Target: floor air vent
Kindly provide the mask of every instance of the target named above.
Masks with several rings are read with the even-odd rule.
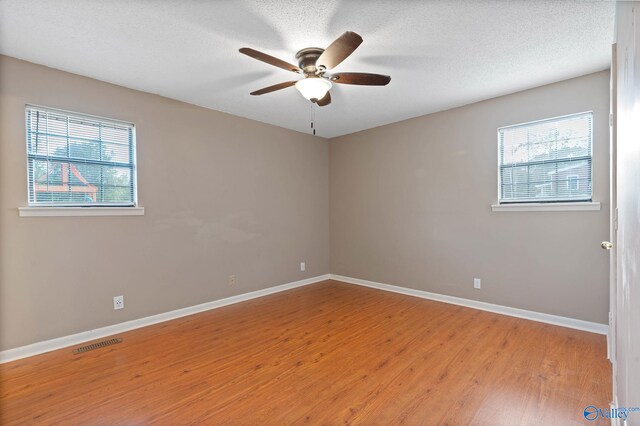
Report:
[[[114,338],[95,343],[85,346],[79,347],[73,350],[73,354],[78,354],[101,348],[112,345],[123,342],[121,338]]]

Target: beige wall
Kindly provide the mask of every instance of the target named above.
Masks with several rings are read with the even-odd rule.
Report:
[[[314,276],[329,273],[328,144],[326,140],[13,59],[0,56],[0,350],[83,331]],[[24,110],[25,102],[135,122],[137,129],[139,202],[147,210],[143,217],[18,217],[17,207],[27,205]],[[112,296],[125,295],[125,310],[113,311]],[[235,273],[238,285],[230,288],[227,276]],[[300,261],[307,261],[307,272],[299,272]]]
[[[326,140],[9,58],[0,56],[0,350],[96,328],[318,275],[332,273],[603,323],[608,319],[607,258],[597,246],[608,235],[608,72],[598,73],[326,141]],[[26,102],[135,122],[137,129],[139,203],[147,209],[143,217],[19,217],[16,208],[27,204],[24,114]],[[604,204],[600,212],[491,212],[490,205],[497,200],[496,127],[585,110],[594,110],[594,199]],[[112,311],[112,296],[125,294],[125,310]],[[474,276],[483,279],[482,291],[471,288]],[[227,281],[230,274],[237,275],[238,284],[232,288]],[[299,261],[307,262],[307,272],[299,272]]]
[[[608,257],[599,247],[600,241],[608,239],[608,152],[609,74],[605,71],[518,93],[337,138],[330,140],[331,273],[601,323],[608,323]],[[602,203],[602,211],[558,212],[492,212],[490,206],[497,198],[497,127],[588,110],[594,110],[594,135],[593,160],[594,200]],[[473,290],[473,277],[482,278],[482,290]]]

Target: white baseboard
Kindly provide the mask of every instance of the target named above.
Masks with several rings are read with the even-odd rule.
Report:
[[[504,306],[468,299],[434,293],[402,287],[338,275],[330,274],[331,279],[348,283],[422,298],[447,303],[458,305],[515,317],[591,332],[599,334],[608,334],[608,326],[604,324],[575,319],[543,313]]]
[[[230,297],[172,311],[66,336],[7,350],[0,352],[0,364],[44,353],[112,335],[174,319],[280,292],[330,279],[352,284],[443,302],[511,316],[601,334],[608,334],[608,325],[504,306],[478,301],[375,282],[332,274],[323,275]]]
[[[28,357],[75,345],[89,341],[166,321],[233,304],[280,292],[330,279],[330,274],[323,275],[234,296],[172,311],[108,326],[92,330],[36,343],[0,352],[0,364]]]

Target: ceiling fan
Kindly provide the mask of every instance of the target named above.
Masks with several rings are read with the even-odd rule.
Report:
[[[297,66],[269,55],[250,48],[240,48],[239,52],[274,66],[303,75],[303,79],[284,82],[260,89],[251,93],[251,95],[261,95],[289,87],[295,86],[305,98],[321,106],[325,106],[331,103],[331,96],[329,92],[333,83],[342,84],[377,86],[387,85],[392,80],[390,76],[366,73],[353,73],[347,72],[328,75],[326,71],[335,67],[353,53],[363,40],[361,36],[353,32],[348,31],[339,37],[325,49],[312,47],[303,49],[297,52],[295,56],[299,65]]]

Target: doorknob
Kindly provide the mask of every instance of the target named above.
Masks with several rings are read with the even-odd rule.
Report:
[[[613,244],[611,242],[607,241],[603,241],[601,244],[601,248],[607,250],[611,250],[613,248]]]

